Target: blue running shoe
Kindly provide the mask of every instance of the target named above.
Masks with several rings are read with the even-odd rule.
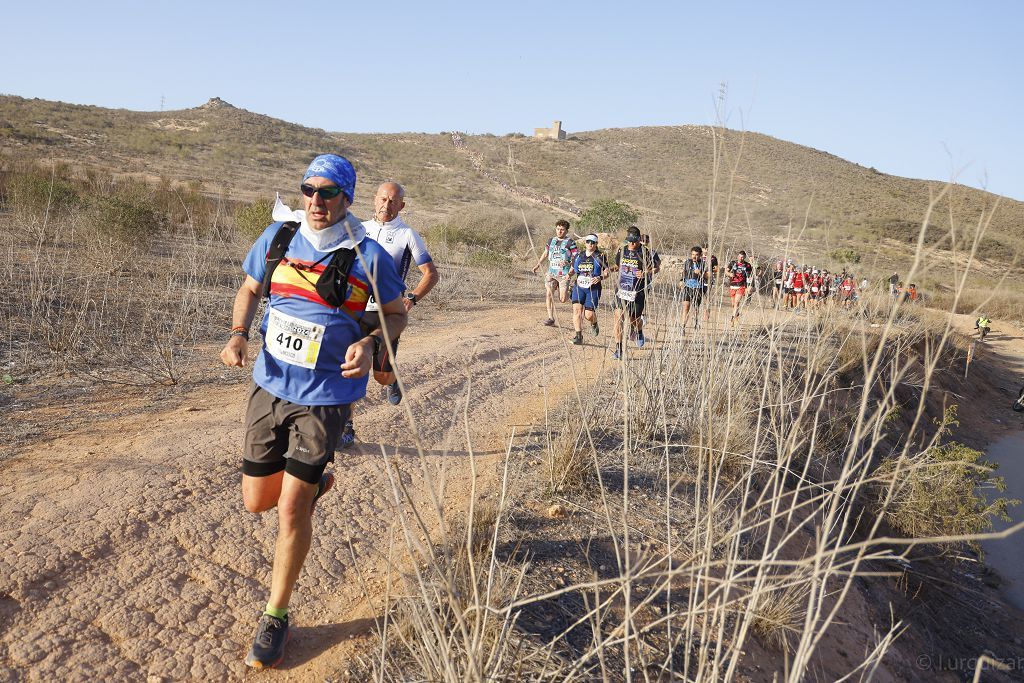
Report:
[[[615,350],[612,355],[612,359],[615,360],[620,360],[621,358],[621,354],[619,350]]]
[[[338,439],[336,450],[341,450],[349,447],[354,443],[355,439],[354,426],[350,420],[345,425]]]
[[[287,617],[279,619],[268,614],[262,614],[259,621],[252,646],[245,660],[246,665],[255,669],[272,668],[280,664],[284,657],[285,646],[289,638],[289,623]]]
[[[401,389],[397,380],[395,382],[387,386],[385,391],[387,399],[389,403],[396,406],[400,404],[403,396]]]
[[[645,344],[645,338],[643,334],[644,333],[639,333],[636,339],[636,343],[638,348],[643,348]]]

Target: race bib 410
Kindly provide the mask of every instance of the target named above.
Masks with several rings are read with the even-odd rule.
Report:
[[[325,326],[312,323],[281,313],[271,307],[269,315],[267,331],[265,342],[268,353],[278,360],[301,367],[311,369],[315,368],[325,329]]]

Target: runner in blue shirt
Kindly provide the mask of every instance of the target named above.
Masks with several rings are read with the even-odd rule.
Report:
[[[585,253],[578,254],[574,259],[571,271],[577,276],[572,292],[574,336],[573,344],[579,345],[583,344],[582,333],[582,323],[584,318],[591,323],[592,332],[596,336],[600,333],[596,314],[601,292],[601,282],[604,274],[601,257],[597,250],[598,238],[595,233],[585,236]]]
[[[328,153],[314,159],[303,177],[304,212],[276,206],[288,215],[288,226],[296,228],[279,261],[270,261],[271,247],[285,233],[280,222],[269,226],[250,251],[244,263],[245,279],[236,295],[229,338],[219,357],[228,366],[244,367],[247,361],[249,331],[261,297],[268,297],[260,329],[263,342],[255,363],[247,410],[242,472],[242,495],[246,510],[257,513],[277,508],[279,525],[268,600],[245,663],[256,669],[274,667],[282,661],[289,631],[288,604],[311,543],[313,505],[333,486],[334,476],[324,470],[333,457],[335,442],[354,401],[364,396],[372,359],[383,342],[384,329],[394,339],[406,326],[406,309],[400,298],[404,286],[387,251],[366,236],[363,226],[348,210],[354,195],[356,174],[349,160]],[[359,323],[371,293],[378,299],[383,323],[364,334]]]

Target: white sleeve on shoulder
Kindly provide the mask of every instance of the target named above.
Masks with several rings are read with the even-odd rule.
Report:
[[[410,229],[412,238],[409,245],[414,261],[417,266],[421,266],[432,261],[432,257],[427,250],[425,243],[421,236],[416,230]]]

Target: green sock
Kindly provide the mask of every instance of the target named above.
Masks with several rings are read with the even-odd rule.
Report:
[[[272,616],[279,619],[286,619],[288,612],[288,608],[274,608],[268,603],[263,613]]]

